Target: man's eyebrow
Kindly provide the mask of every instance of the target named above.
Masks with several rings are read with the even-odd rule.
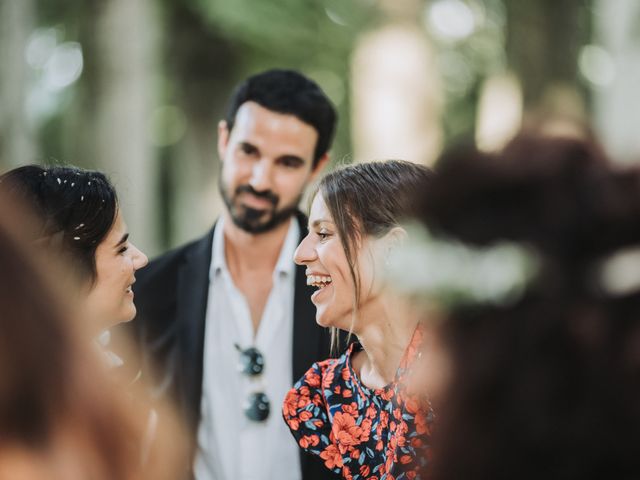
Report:
[[[127,241],[129,237],[129,233],[125,233],[118,242],[115,246],[116,247],[117,247],[123,244]]]

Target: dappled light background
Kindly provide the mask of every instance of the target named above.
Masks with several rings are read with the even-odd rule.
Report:
[[[221,209],[217,188],[216,128],[232,86],[245,76],[272,67],[296,68],[316,79],[336,105],[340,114],[339,129],[333,151],[333,164],[395,157],[430,164],[445,146],[462,138],[475,139],[482,149],[498,149],[522,126],[535,126],[556,134],[585,135],[594,130],[617,161],[628,162],[640,157],[640,130],[634,114],[640,110],[640,1],[627,0],[318,0],[311,2],[289,0],[0,0],[0,170],[31,162],[64,162],[104,170],[117,186],[135,242],[152,255],[204,232]]]

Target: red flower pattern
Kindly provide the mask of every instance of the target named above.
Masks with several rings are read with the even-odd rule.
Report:
[[[317,446],[319,443],[319,437],[316,435],[305,435],[300,439],[298,443],[303,449],[307,449],[311,446]]]
[[[349,480],[396,480],[419,479],[419,472],[428,460],[428,445],[433,415],[427,399],[411,394],[405,389],[403,379],[409,374],[411,363],[419,353],[422,334],[418,327],[404,355],[394,381],[384,389],[372,390],[361,384],[351,366],[350,358],[358,345],[354,343],[342,357],[317,363],[300,379],[286,397],[283,406],[283,416],[301,448],[320,457],[327,468]]]
[[[325,460],[325,464],[329,469],[333,469],[337,467],[343,468],[343,460],[342,456],[334,444],[330,444],[320,453],[320,457]]]

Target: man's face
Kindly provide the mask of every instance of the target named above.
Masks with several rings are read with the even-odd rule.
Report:
[[[269,231],[290,217],[296,210],[305,186],[319,173],[328,159],[326,154],[313,169],[313,156],[318,136],[314,128],[292,115],[273,112],[254,102],[246,102],[238,109],[233,128],[230,133],[224,120],[219,126],[218,148],[222,166],[220,188],[224,201],[235,224],[247,232],[258,233]]]

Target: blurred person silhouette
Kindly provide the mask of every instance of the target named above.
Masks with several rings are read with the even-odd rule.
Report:
[[[614,168],[595,144],[577,139],[555,138],[523,133],[498,154],[485,154],[463,147],[444,156],[437,166],[437,173],[421,203],[422,239],[404,252],[395,276],[400,286],[439,306],[443,320],[439,325],[444,364],[448,365],[434,435],[429,478],[440,480],[485,479],[569,479],[640,478],[640,443],[636,442],[640,426],[640,168]],[[408,264],[414,273],[406,275]]]
[[[316,308],[316,323],[353,334],[358,338],[340,358],[315,362],[288,394],[283,405],[284,418],[300,447],[322,459],[326,468],[348,479],[418,478],[428,441],[433,412],[427,395],[411,390],[411,379],[423,348],[424,332],[415,316],[382,280],[386,264],[391,254],[403,241],[406,233],[400,224],[411,211],[413,198],[427,186],[432,173],[428,168],[410,162],[392,160],[354,165],[330,173],[321,180],[310,209],[308,234],[295,251],[295,262],[306,267],[307,283],[317,289],[310,298]]]
[[[86,339],[88,325],[80,321],[85,310],[82,306],[78,309],[69,290],[74,284],[65,270],[67,263],[41,251],[38,245],[25,241],[25,235],[40,221],[29,217],[29,211],[0,190],[0,352],[0,479],[12,480],[161,479],[172,480],[177,477],[185,448],[178,425],[168,408],[157,406],[166,420],[166,430],[159,431],[145,453],[147,459],[141,459],[140,448],[148,431],[147,410],[132,400],[136,390],[121,385],[110,375],[110,371]]]
[[[142,271],[135,288],[140,313],[134,323],[146,355],[144,364],[157,364],[159,392],[163,390],[177,400],[190,429],[194,459],[193,474],[197,480],[252,479],[307,480],[331,477],[318,460],[300,452],[279,416],[273,414],[271,406],[278,408],[295,378],[300,377],[312,362],[329,355],[329,336],[312,321],[313,309],[303,267],[296,267],[292,260],[295,247],[306,233],[306,219],[297,208],[304,189],[326,166],[335,129],[336,113],[329,99],[316,83],[294,70],[270,70],[248,77],[233,91],[225,119],[218,124],[218,151],[221,165],[219,187],[226,208],[211,230],[203,237],[160,256]]]
[[[30,230],[25,238],[38,244],[48,254],[62,257],[75,277],[78,288],[74,291],[84,309],[83,316],[93,336],[119,323],[133,320],[136,312],[132,287],[136,271],[147,264],[147,257],[129,241],[129,234],[118,201],[115,189],[103,173],[70,166],[49,166],[29,165],[16,168],[0,176],[0,186],[20,204],[33,213]]]

